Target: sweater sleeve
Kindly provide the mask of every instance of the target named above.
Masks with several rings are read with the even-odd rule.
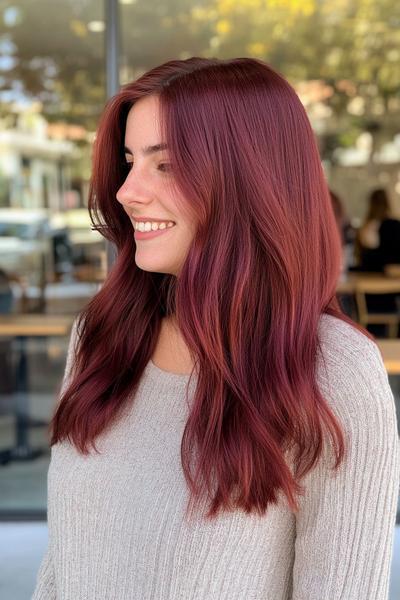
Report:
[[[351,348],[345,335],[339,344],[341,352],[327,348],[327,360],[319,378],[322,393],[341,422],[349,451],[337,472],[330,469],[334,455],[330,444],[325,447],[323,457],[301,482],[305,487],[305,492],[300,501],[300,509],[296,516],[295,559],[293,569],[293,600],[387,600],[388,596],[400,473],[400,444],[397,427],[394,399],[379,349],[373,342],[357,332],[363,339]]]
[[[41,563],[38,571],[35,589],[31,600],[56,600],[55,580],[52,560],[50,546],[48,546]]]
[[[67,351],[66,363],[60,392],[60,396],[62,395],[69,383],[72,375],[78,339],[78,316],[74,321],[71,329],[70,338]]]
[[[56,592],[54,568],[52,559],[50,539],[51,533],[51,523],[49,523],[49,541],[48,546],[44,555],[37,574],[35,588],[31,600],[56,600]],[[68,346],[66,362],[61,388],[60,396],[66,388],[71,376],[77,340],[77,319],[75,319],[72,327]]]

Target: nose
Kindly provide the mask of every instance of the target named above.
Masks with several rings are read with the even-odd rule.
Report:
[[[148,203],[151,199],[151,194],[148,187],[137,172],[134,175],[132,168],[124,182],[118,190],[116,196],[116,198],[127,211],[131,207],[136,206],[137,203]]]

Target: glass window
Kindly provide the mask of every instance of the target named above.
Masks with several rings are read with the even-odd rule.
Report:
[[[104,276],[105,242],[98,232],[92,231],[87,205],[91,150],[95,129],[106,99],[105,79],[104,15],[102,2],[81,0],[54,2],[50,0],[22,0],[0,6],[0,360],[0,514],[2,518],[46,516],[46,479],[49,457],[47,427],[64,370],[67,344],[73,319],[98,288]]]

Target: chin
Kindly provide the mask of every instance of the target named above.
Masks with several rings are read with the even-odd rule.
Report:
[[[165,266],[150,265],[145,263],[141,263],[137,261],[136,263],[137,267],[144,271],[151,272],[166,274],[175,275],[175,270],[169,268]]]

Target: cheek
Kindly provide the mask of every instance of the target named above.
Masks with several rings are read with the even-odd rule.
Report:
[[[195,231],[193,225],[190,223],[186,223],[185,226],[183,234],[184,244],[188,248],[192,243],[195,235]]]

